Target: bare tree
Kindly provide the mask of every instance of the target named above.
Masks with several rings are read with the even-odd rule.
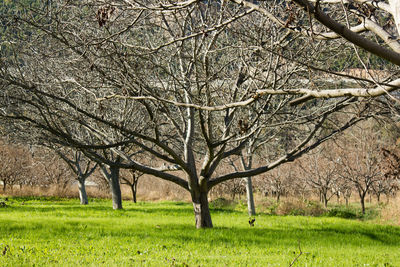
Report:
[[[348,180],[344,178],[339,175],[339,176],[335,184],[335,191],[339,196],[343,196],[345,200],[345,204],[347,208],[349,205],[350,198],[353,192],[353,190],[354,188],[352,183]]]
[[[241,165],[243,170],[249,170],[252,168],[257,154],[263,154],[267,157],[268,152],[262,150],[266,147],[267,142],[268,143],[276,142],[277,137],[274,132],[270,130],[264,125],[258,125],[254,127],[256,130],[253,136],[249,138],[245,149],[243,149],[240,155],[240,159]],[[246,177],[246,191],[248,208],[248,212],[249,216],[254,216],[256,213],[254,201],[252,181],[252,177]],[[244,125],[238,125],[245,129]],[[268,107],[266,105],[264,108]],[[243,124],[246,122],[241,122]],[[261,123],[260,121],[257,123]],[[263,151],[264,153],[260,152]]]
[[[378,163],[378,153],[380,145],[379,143],[375,142],[378,136],[377,132],[373,131],[373,127],[364,126],[354,127],[352,132],[352,136],[347,135],[345,139],[342,139],[340,147],[341,151],[338,157],[339,157],[336,163],[340,171],[339,172],[342,178],[345,179],[353,184],[357,191],[360,199],[362,213],[365,214],[365,198],[367,194],[372,188],[373,184],[382,179],[382,173]]]
[[[120,184],[120,167],[117,166],[121,159],[118,155],[114,157],[113,165],[110,165],[100,164],[100,168],[101,172],[106,180],[109,182],[111,192],[113,207],[113,209],[122,209],[122,198]]]
[[[392,195],[396,188],[396,182],[393,180],[385,178],[387,177],[382,177],[382,179],[377,180],[373,185],[372,183],[371,191],[376,197],[379,204],[381,201],[381,196],[382,194],[386,194],[387,196]]]
[[[282,196],[286,195],[290,193],[296,193],[292,191],[295,186],[294,180],[296,179],[293,167],[293,164],[287,164],[271,171],[266,174],[264,179],[266,179],[265,183],[267,184],[267,188],[265,190],[267,194],[276,197],[276,201],[279,202]]]
[[[35,183],[43,188],[49,188],[50,186],[54,186],[56,191],[55,191],[58,196],[64,194],[73,182],[73,175],[71,170],[64,160],[62,159],[52,150],[43,148],[40,153],[36,153],[34,160],[33,167],[35,171],[36,179]]]
[[[44,139],[82,151],[91,159],[99,163],[104,175],[111,181],[115,209],[123,206],[118,200],[119,172],[121,168],[130,169],[176,183],[187,190],[192,200],[197,228],[213,226],[208,205],[208,192],[215,186],[228,180],[253,176],[264,173],[301,156],[335,135],[369,116],[369,108],[364,106],[348,119],[327,130],[323,127],[335,112],[351,110],[357,103],[356,98],[346,97],[329,101],[317,101],[294,107],[289,106],[293,98],[290,88],[298,88],[299,83],[310,86],[311,63],[324,66],[318,47],[308,43],[300,32],[290,37],[271,24],[269,17],[257,12],[255,7],[249,9],[223,1],[190,1],[179,3],[140,1],[118,1],[112,5],[94,1],[53,1],[51,9],[31,9],[27,15],[4,15],[9,27],[20,35],[9,35],[0,69],[1,115],[4,120],[18,129],[36,129]],[[271,151],[270,156],[255,166],[242,171],[215,174],[223,161],[239,155],[251,138],[263,127],[277,140],[262,147]],[[143,151],[140,158],[135,158],[130,151],[132,145]],[[298,58],[309,59],[299,63]],[[158,163],[149,159],[157,157]]]
[[[337,171],[336,164],[329,159],[330,150],[329,146],[325,146],[319,149],[314,153],[310,154],[303,157],[299,160],[297,160],[298,165],[303,172],[307,183],[313,188],[317,190],[320,196],[320,199],[326,208],[330,199],[335,195],[335,191],[332,190],[335,183],[337,183],[338,176]]]
[[[4,141],[1,141],[0,146],[0,180],[3,185],[3,192],[6,192],[7,185],[12,192],[14,185],[18,184],[22,185],[27,179],[30,175],[31,159],[28,151],[21,146],[20,145],[10,144]]]
[[[124,184],[129,186],[131,190],[132,194],[132,201],[135,203],[137,203],[137,188],[139,180],[140,177],[143,176],[143,173],[130,169],[129,172],[129,176],[125,174],[120,176],[121,182],[121,184]]]
[[[82,152],[78,151],[63,151],[56,148],[56,153],[66,162],[74,174],[75,174],[79,192],[80,202],[83,206],[88,204],[88,196],[87,196],[85,183],[87,178],[94,172],[98,165],[94,163],[89,159],[85,158]]]

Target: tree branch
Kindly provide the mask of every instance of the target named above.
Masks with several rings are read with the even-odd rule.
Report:
[[[313,6],[309,1],[305,0],[292,0],[302,7],[308,12],[317,20],[322,24],[338,34],[350,42],[364,49],[369,52],[389,61],[396,65],[400,66],[400,54],[388,49],[381,46],[376,43],[369,40],[363,37],[358,34],[353,32],[344,25],[331,18],[320,9],[319,6]]]

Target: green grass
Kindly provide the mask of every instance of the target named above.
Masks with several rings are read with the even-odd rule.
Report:
[[[112,211],[110,201],[102,200],[94,200],[87,206],[80,206],[78,200],[67,200],[39,198],[35,199],[11,198],[6,207],[0,207],[0,266],[161,266],[288,266],[299,253],[299,242],[303,253],[294,266],[400,266],[400,227],[329,217],[276,216],[262,215],[256,216],[256,227],[250,227],[246,213],[232,210],[214,209],[212,213],[214,229],[194,229],[194,218],[192,208],[189,203],[176,202],[142,203],[135,204],[124,202],[125,209],[121,211]]]

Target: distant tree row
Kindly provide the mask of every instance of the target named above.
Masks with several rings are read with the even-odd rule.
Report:
[[[255,191],[265,196],[275,197],[278,202],[283,195],[305,199],[318,195],[322,204],[326,207],[332,198],[344,200],[347,206],[351,197],[356,195],[360,201],[362,213],[365,213],[365,205],[366,197],[373,195],[380,203],[384,194],[387,200],[395,196],[400,189],[400,146],[396,139],[399,130],[391,128],[390,137],[386,136],[388,131],[373,124],[369,122],[359,126],[355,126],[346,134],[321,146],[310,154],[306,155],[292,163],[287,164],[257,178],[254,183]],[[228,195],[233,199],[245,194],[245,181],[230,181],[217,188],[214,193],[220,196]]]
[[[400,147],[395,137],[398,130],[392,128],[386,130],[375,123],[367,122],[355,127],[346,134],[321,146],[316,150],[292,163],[287,164],[276,169],[265,175],[261,175],[254,180],[254,188],[257,194],[267,197],[274,197],[279,202],[282,196],[289,196],[304,199],[317,196],[326,208],[333,197],[338,201],[344,200],[347,206],[351,197],[357,195],[360,201],[362,212],[365,213],[365,202],[367,196],[373,195],[380,203],[384,194],[388,202],[400,189]],[[102,176],[99,172],[93,175],[97,165],[86,161],[81,154],[68,153],[41,148],[29,149],[20,145],[8,144],[4,141],[0,146],[0,180],[3,184],[3,192],[12,193],[13,187],[24,188],[40,188],[44,189],[52,187],[61,195],[73,186],[79,188],[81,204],[88,204],[88,199],[85,188],[85,182],[89,175],[99,189],[108,191],[110,187],[106,175]],[[212,191],[213,197],[222,197],[229,196],[234,200],[246,194],[246,180],[239,179],[222,183]],[[120,182],[131,189],[133,202],[137,201],[136,193],[139,179],[143,174],[131,170],[121,173]],[[236,168],[239,160],[228,163],[225,168]]]

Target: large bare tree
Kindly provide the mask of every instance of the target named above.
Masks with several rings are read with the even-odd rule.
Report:
[[[331,137],[370,115],[368,105],[360,105],[349,119],[328,127],[332,114],[341,111],[352,111],[358,100],[351,96],[328,101],[316,101],[292,107],[292,88],[312,87],[315,81],[309,78],[326,66],[325,60],[335,54],[334,49],[320,53],[325,47],[323,41],[311,43],[301,32],[281,30],[270,17],[259,11],[261,6],[237,5],[229,1],[190,1],[175,3],[167,1],[117,1],[107,5],[100,1],[52,1],[51,6],[26,9],[25,13],[1,15],[8,28],[6,41],[2,41],[2,50],[0,66],[1,117],[13,127],[26,131],[33,129],[43,138],[81,151],[90,158],[101,164],[105,174],[121,168],[131,169],[173,182],[186,189],[191,194],[197,227],[213,227],[208,204],[208,193],[212,187],[227,180],[258,175],[299,157]],[[263,144],[263,149],[270,151],[269,156],[242,171],[215,174],[223,160],[240,155],[248,142],[260,131],[274,136],[274,142]],[[273,11],[276,6],[263,4],[263,9]],[[134,157],[131,151],[141,150],[141,157]]]

